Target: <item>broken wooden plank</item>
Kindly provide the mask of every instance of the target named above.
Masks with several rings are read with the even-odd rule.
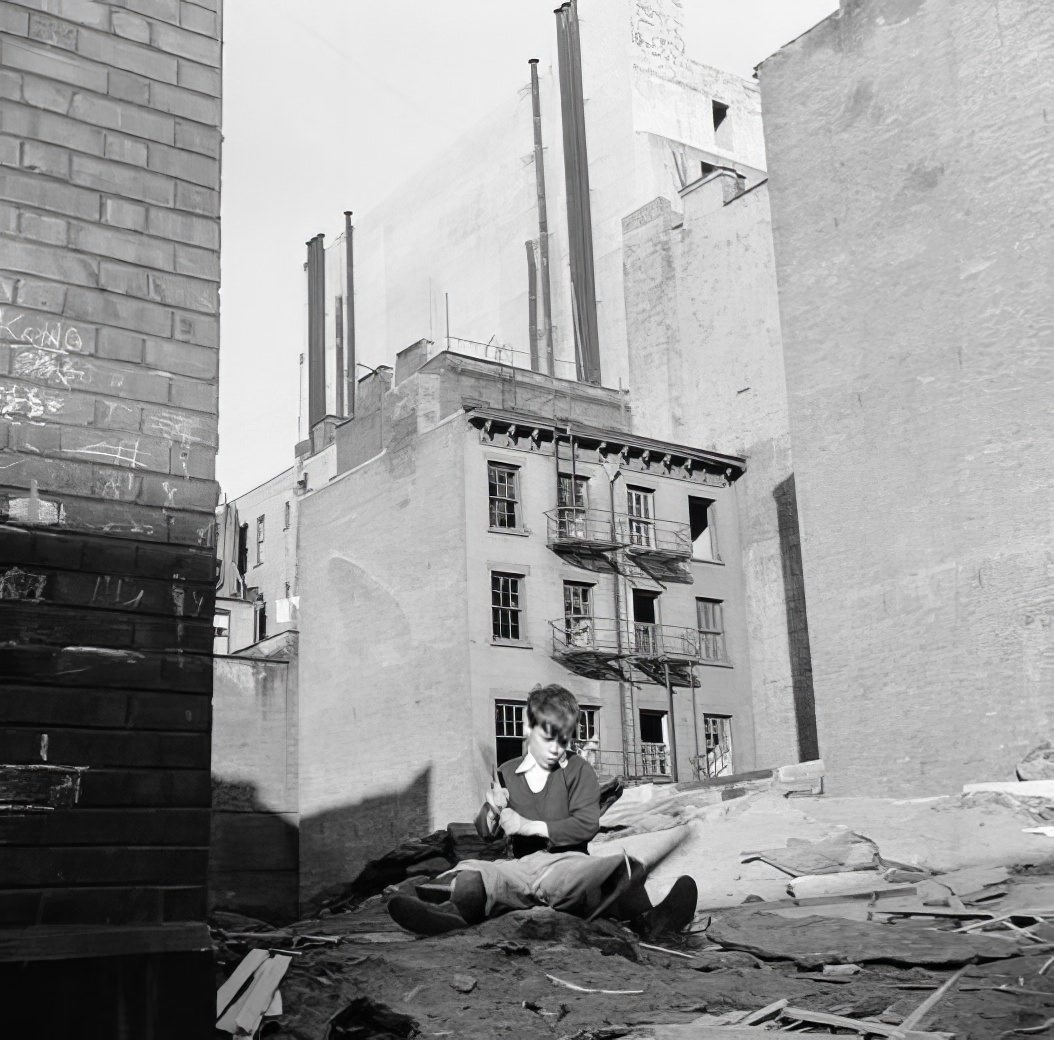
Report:
[[[258,1028],[265,1013],[273,1000],[276,991],[291,962],[291,958],[283,955],[274,955],[256,973],[255,980],[240,1008],[236,1016],[235,1023],[238,1030],[253,1036]]]
[[[898,1027],[899,1031],[895,1036],[899,1040],[904,1036],[922,1025],[924,1019],[929,1016],[934,1008],[948,993],[963,975],[965,968],[964,966],[946,980],[939,989],[924,1000]]]
[[[640,995],[644,993],[643,989],[621,990],[600,989],[585,987],[562,979],[553,975],[546,973],[546,978],[556,984],[576,992],[592,994],[617,995]]]
[[[217,992],[216,1016],[218,1020],[238,995],[242,988],[261,965],[270,958],[267,950],[255,949],[249,951],[235,968],[231,975],[220,987]]]
[[[917,1031],[906,1031],[900,1026],[895,1026],[870,1019],[855,1019],[829,1013],[791,1007],[787,1006],[781,1013],[780,1017],[811,1024],[826,1025],[853,1030],[860,1034],[894,1038],[896,1040],[954,1040],[954,1033],[929,1033]]]
[[[774,1016],[789,1004],[789,1000],[785,998],[776,1001],[744,1016],[737,1024],[747,1026],[751,1026],[765,1021]]]
[[[836,905],[841,902],[914,896],[917,892],[916,885],[900,885],[882,889],[863,889],[853,892],[844,892],[834,896],[819,896],[773,900],[752,900],[732,906],[699,907],[696,915],[707,913],[715,914],[732,910],[761,910],[810,906]]]

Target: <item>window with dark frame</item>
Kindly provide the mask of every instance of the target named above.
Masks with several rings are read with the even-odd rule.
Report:
[[[524,641],[523,609],[523,575],[500,572],[491,572],[492,626],[492,638],[499,640],[520,642]]]
[[[522,528],[520,509],[519,482],[519,467],[499,463],[489,462],[488,467],[489,528],[497,531],[518,530]]]
[[[627,512],[629,519],[629,533],[631,546],[655,547],[654,516],[654,491],[648,488],[627,486]]]
[[[265,522],[265,516],[259,516],[256,521],[256,564],[262,564],[264,560]]]
[[[498,765],[511,759],[519,757],[523,754],[525,704],[521,702],[507,701],[495,701],[495,739],[496,761]]]
[[[288,529],[291,525],[291,503],[287,500],[284,504],[284,529]]]
[[[734,771],[731,726],[731,716],[723,716],[704,714],[703,718],[705,747],[705,758],[702,771],[703,775],[709,778],[731,775]]]
[[[586,519],[588,496],[587,487],[589,478],[560,473],[558,477],[557,499],[559,531],[560,536],[566,538],[585,538],[587,533]]]
[[[689,495],[689,520],[693,559],[716,562],[720,562],[716,532],[716,506],[713,500]]]
[[[564,581],[563,586],[564,598],[565,638],[568,645],[581,648],[592,647],[594,643],[593,598],[592,600],[593,585],[586,583]]]
[[[697,625],[699,634],[700,654],[703,660],[727,662],[723,620],[723,602],[719,600],[697,598]]]

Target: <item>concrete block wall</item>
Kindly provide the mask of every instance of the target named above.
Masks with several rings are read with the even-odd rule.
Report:
[[[67,956],[92,956],[102,946],[96,930],[124,924],[127,947],[144,957],[204,949],[210,788],[211,666],[218,354],[221,14],[219,0],[0,0],[0,627],[5,633],[0,674],[4,761],[15,769],[41,763],[85,767],[78,804],[46,814],[4,812],[0,872],[0,927],[81,925],[80,940],[61,947]],[[210,1021],[209,992],[192,991],[182,1003],[198,1024],[135,1020],[133,1033],[186,1036]],[[100,1035],[117,1035],[106,1023],[120,994],[101,991],[91,1019]],[[4,956],[27,959],[18,943],[6,943]]]
[[[1050,420],[1049,387],[1054,377],[1054,255],[1050,250],[1051,66],[1054,61],[1054,9],[1039,0],[960,4],[950,0],[843,0],[842,9],[760,66],[794,461],[802,520],[802,550],[814,663],[820,746],[834,793],[935,794],[969,781],[1012,778],[1015,763],[1054,726],[1054,597],[1051,590],[1050,516],[1054,507],[1054,427]]]

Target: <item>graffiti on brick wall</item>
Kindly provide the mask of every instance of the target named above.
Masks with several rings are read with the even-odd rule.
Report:
[[[83,338],[77,327],[62,321],[41,320],[9,307],[0,307],[0,340],[29,345],[13,355],[12,375],[67,388],[89,380],[86,368],[76,355],[84,350]],[[48,395],[45,407],[51,415],[62,408],[62,400],[54,395]],[[45,414],[29,415],[25,409],[29,402],[22,401],[20,410],[11,413],[33,420],[45,418]]]
[[[25,314],[11,308],[0,307],[0,340],[9,337],[14,341],[27,343],[45,350],[77,353],[83,351],[83,339],[76,326],[60,321],[45,321],[34,324],[35,319]]]
[[[81,448],[68,448],[64,449],[67,453],[103,459],[117,466],[127,466],[131,468],[146,468],[147,462],[143,459],[149,459],[150,455],[141,449],[139,439],[119,439],[113,443],[101,441],[86,445]]]
[[[204,426],[199,419],[187,414],[168,411],[163,411],[158,414],[150,416],[146,423],[145,432],[157,434],[182,447],[205,443],[205,438],[200,434]]]
[[[37,602],[42,600],[47,580],[47,575],[27,572],[15,565],[0,575],[0,600],[19,600]]]
[[[64,402],[59,396],[36,387],[9,383],[0,383],[0,417],[12,421],[22,418],[29,420],[42,420],[61,411]]]

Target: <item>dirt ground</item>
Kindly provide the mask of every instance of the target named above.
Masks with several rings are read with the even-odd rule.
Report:
[[[350,1020],[355,1032],[333,1029],[330,1036],[374,1040],[395,1036],[456,1037],[469,1040],[613,1037],[640,1024],[689,1023],[705,1012],[754,1011],[784,997],[797,1007],[898,1024],[953,973],[950,969],[867,964],[855,975],[822,978],[787,961],[762,961],[746,953],[713,948],[703,931],[691,935],[671,954],[642,947],[631,933],[609,921],[590,925],[547,909],[517,912],[467,930],[433,938],[416,938],[396,928],[377,899],[360,908],[297,927],[299,933],[339,938],[339,945],[308,947],[297,954],[282,985],[283,1015],[264,1024],[263,1037],[324,1040],[330,1019],[358,1000]],[[1021,955],[968,966],[925,1027],[952,1033],[961,1040],[1054,1035],[1054,976],[1051,944],[1021,942]],[[248,945],[230,942],[224,946],[228,972]],[[404,1029],[383,1027],[385,1009],[409,1020]],[[561,982],[589,989],[625,992],[592,993],[575,991]],[[374,1025],[373,1008],[383,1014]]]

